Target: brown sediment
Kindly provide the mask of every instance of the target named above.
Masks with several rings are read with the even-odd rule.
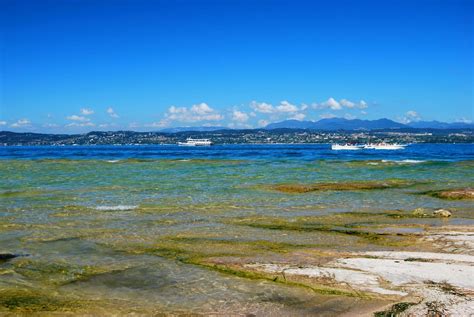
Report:
[[[415,183],[410,181],[400,180],[386,180],[384,181],[355,181],[349,182],[327,183],[301,184],[279,184],[270,186],[271,189],[286,193],[305,193],[317,191],[345,191],[368,190],[378,190],[391,188],[395,188],[406,187],[414,185]]]
[[[451,200],[453,200],[474,199],[474,188],[463,188],[459,189],[450,189],[442,190],[428,191],[419,193],[419,194],[426,195],[442,199]]]

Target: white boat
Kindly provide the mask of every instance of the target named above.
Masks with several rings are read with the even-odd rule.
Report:
[[[337,144],[332,144],[331,147],[332,150],[360,150],[362,147],[358,145],[344,144],[343,145]]]
[[[181,146],[209,146],[213,144],[211,140],[209,139],[197,139],[189,138],[185,140],[187,141],[185,142],[178,142],[178,145]]]
[[[405,147],[405,145],[397,144],[379,143],[375,143],[377,144],[368,144],[364,145],[364,149],[386,150],[397,150],[404,149]]]

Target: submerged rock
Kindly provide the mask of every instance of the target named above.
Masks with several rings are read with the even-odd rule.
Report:
[[[322,191],[337,190],[341,191],[362,190],[371,190],[393,188],[407,186],[414,184],[403,180],[387,180],[385,181],[356,181],[350,182],[328,183],[300,184],[282,184],[271,186],[272,189],[282,192],[287,193],[304,193],[316,191]]]
[[[452,212],[448,210],[444,209],[438,209],[433,212],[433,215],[440,217],[450,217],[452,214]]]
[[[414,216],[419,217],[427,217],[429,216],[426,209],[424,208],[416,208],[412,213]]]
[[[451,200],[472,199],[474,199],[474,188],[464,188],[460,189],[450,189],[444,190],[430,191],[422,193],[423,194],[429,195],[437,198]]]
[[[0,253],[0,262],[6,261],[17,257],[19,256],[14,254],[8,253]]]

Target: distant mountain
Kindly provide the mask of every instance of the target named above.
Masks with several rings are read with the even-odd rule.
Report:
[[[180,127],[168,128],[160,130],[159,132],[170,133],[185,132],[189,131],[204,132],[214,131],[221,130],[228,130],[230,129],[225,127],[219,126],[201,126],[199,127]]]
[[[312,121],[308,121],[290,120],[287,120],[283,121],[269,124],[264,128],[267,129],[314,129],[314,126],[316,122]]]
[[[437,121],[418,121],[416,122],[412,122],[408,124],[408,126],[413,128],[430,129],[474,129],[474,124],[461,122],[448,123]]]
[[[409,126],[388,119],[368,120],[336,118],[330,118],[328,119],[324,119],[317,121],[308,121],[288,120],[267,125],[265,129],[279,129],[283,128],[292,129],[301,129],[324,130],[365,130],[388,129],[406,128]]]

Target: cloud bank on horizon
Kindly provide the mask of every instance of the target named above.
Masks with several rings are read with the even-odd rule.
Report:
[[[50,114],[48,123],[36,123],[27,118],[22,118],[12,122],[0,121],[0,129],[6,130],[31,131],[66,132],[98,130],[156,130],[173,127],[216,126],[239,129],[264,127],[271,123],[287,120],[307,120],[316,121],[320,119],[336,118],[355,119],[365,119],[372,106],[377,107],[376,102],[371,105],[364,100],[352,101],[344,98],[337,100],[330,96],[327,100],[320,102],[294,104],[284,99],[275,105],[268,102],[252,101],[247,105],[229,107],[223,110],[218,110],[203,102],[194,104],[190,106],[171,106],[162,114],[160,119],[156,121],[139,123],[135,121],[129,122],[122,120],[113,107],[106,107],[101,117],[99,108],[87,107],[78,109],[77,113],[66,116],[63,121],[60,117],[55,123],[50,120],[54,117]],[[406,124],[420,121],[425,118],[416,111],[410,110],[391,119]],[[454,122],[472,123],[471,119],[462,117]]]

